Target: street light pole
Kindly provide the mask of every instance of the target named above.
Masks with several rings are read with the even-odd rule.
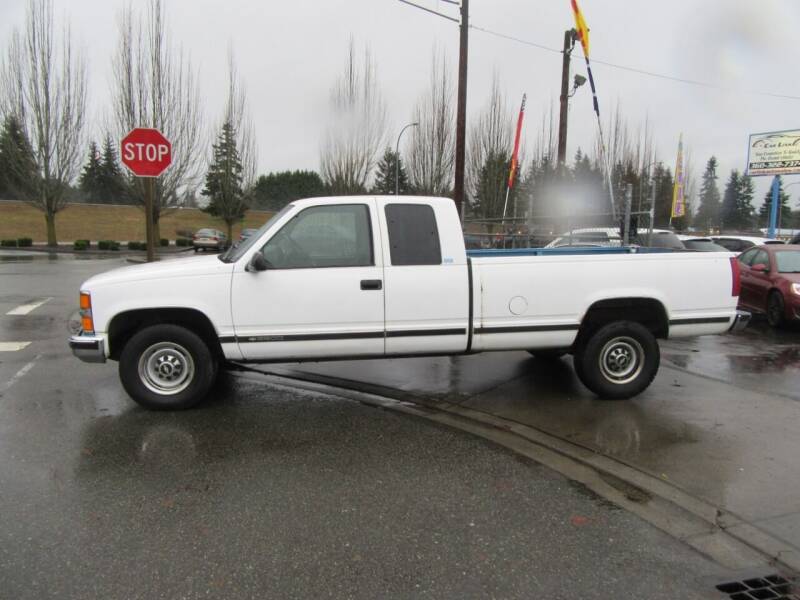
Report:
[[[398,196],[399,194],[399,174],[400,162],[399,147],[401,138],[406,129],[410,127],[417,126],[420,124],[414,121],[414,123],[410,123],[403,127],[400,132],[397,139],[395,159],[396,163],[395,191],[395,195]]]
[[[564,167],[566,158],[567,130],[569,87],[570,55],[574,46],[576,31],[573,29],[565,31],[562,55],[562,73],[560,103],[557,157],[557,162],[559,171]]]

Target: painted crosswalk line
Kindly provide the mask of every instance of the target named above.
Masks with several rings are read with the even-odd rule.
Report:
[[[26,315],[51,300],[52,300],[52,297],[48,297],[36,302],[21,305],[7,312],[6,315]]]
[[[21,350],[28,346],[32,342],[26,341],[22,342],[0,342],[0,352],[12,352]]]

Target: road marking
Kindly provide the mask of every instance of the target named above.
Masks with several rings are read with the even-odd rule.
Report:
[[[53,300],[51,296],[40,301],[32,303],[21,305],[7,312],[6,315],[26,315],[51,300]]]
[[[6,391],[9,389],[19,380],[32,369],[35,363],[41,356],[41,354],[36,356],[34,359],[22,367],[9,381],[5,383],[0,385],[0,394]]]
[[[26,341],[24,342],[0,342],[0,352],[9,352],[18,351],[28,346],[31,342]]]

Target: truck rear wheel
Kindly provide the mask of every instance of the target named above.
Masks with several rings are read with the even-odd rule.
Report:
[[[574,365],[576,373],[583,384],[602,399],[627,399],[640,393],[648,387],[657,373],[660,362],[660,350],[654,335],[645,327],[639,323],[628,321],[616,321],[601,327],[584,342],[574,356]]]
[[[159,410],[174,410],[190,408],[200,402],[208,392],[217,375],[217,361],[205,342],[193,332],[181,326],[169,324],[159,324],[147,327],[134,334],[125,345],[120,355],[119,374],[123,386],[132,399],[145,408]]]

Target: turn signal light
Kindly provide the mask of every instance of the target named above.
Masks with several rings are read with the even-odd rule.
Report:
[[[89,293],[81,292],[80,295],[80,309],[85,310],[91,310],[91,298]]]
[[[741,290],[741,277],[740,266],[737,257],[731,257],[730,260],[732,275],[732,288],[731,292],[733,297],[739,297]]]
[[[91,307],[91,299],[90,294],[81,291],[80,296],[80,301],[81,327],[84,333],[94,334],[94,330],[93,319]]]

